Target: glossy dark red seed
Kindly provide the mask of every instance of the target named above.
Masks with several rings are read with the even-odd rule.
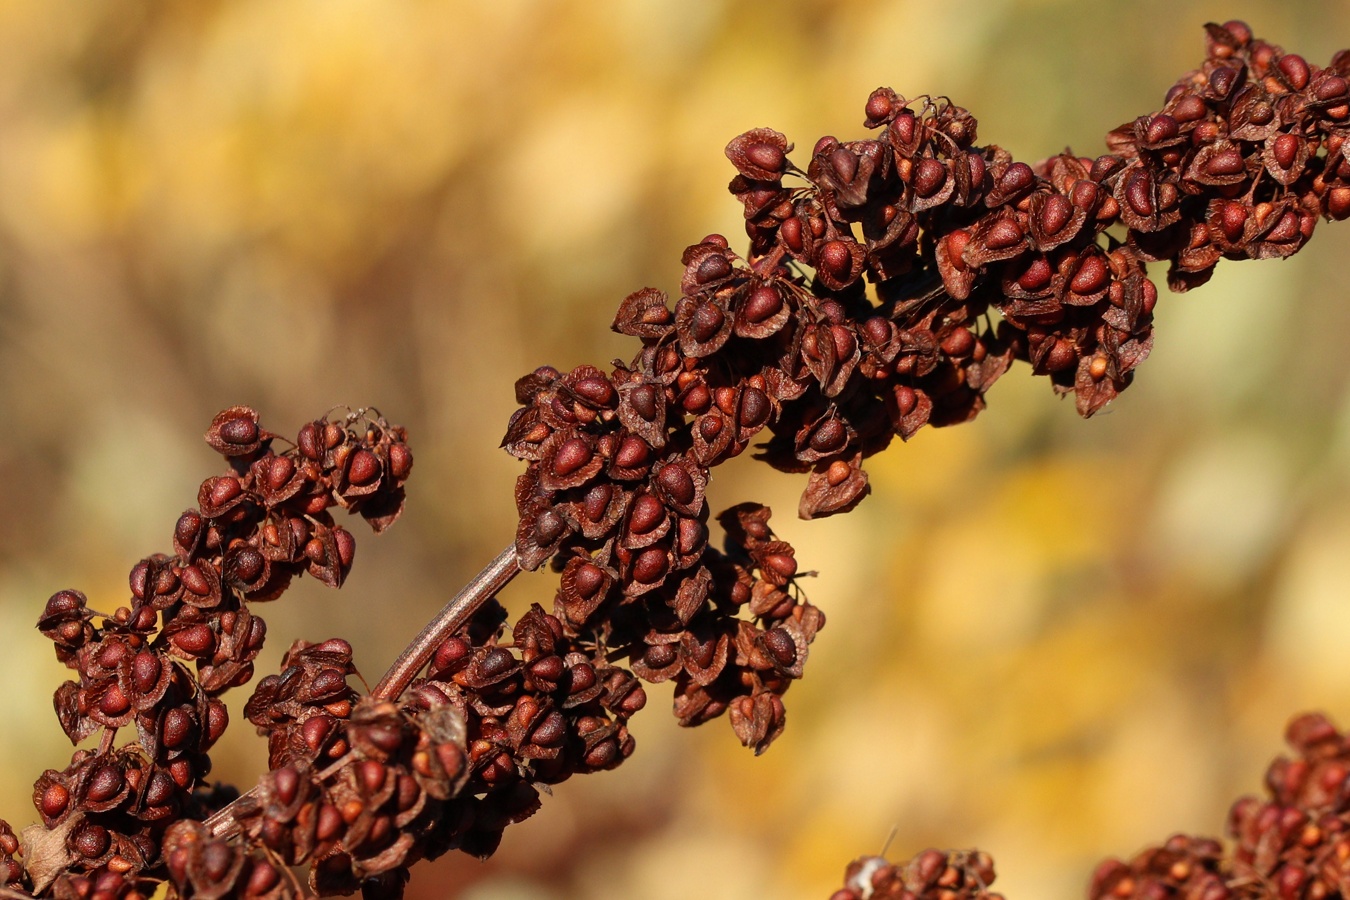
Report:
[[[658,482],[667,495],[677,503],[683,505],[688,505],[696,499],[696,487],[692,478],[683,466],[671,463],[663,467],[658,476]]]
[[[560,477],[566,477],[586,466],[592,460],[593,452],[589,444],[583,439],[575,436],[563,442],[554,455],[552,466],[554,473]]]

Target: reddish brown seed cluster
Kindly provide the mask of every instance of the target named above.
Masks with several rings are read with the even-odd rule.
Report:
[[[1247,797],[1236,802],[1229,813],[1228,833],[1235,843],[1227,853],[1217,840],[1176,835],[1161,846],[1147,849],[1129,861],[1107,860],[1097,868],[1089,893],[1091,900],[1138,900],[1173,897],[1186,900],[1318,900],[1350,896],[1350,737],[1341,733],[1321,714],[1306,714],[1291,721],[1285,737],[1297,755],[1275,759],[1265,775],[1267,798]]]
[[[862,857],[850,863],[845,874],[845,887],[832,894],[830,900],[1003,900],[1003,896],[988,889],[995,877],[992,859],[980,851],[941,851],[929,848],[903,864],[894,864],[879,856]]]
[[[985,392],[1016,358],[1028,361],[1090,416],[1125,388],[1150,349],[1156,291],[1144,263],[1168,259],[1171,287],[1181,291],[1206,279],[1218,259],[1288,256],[1307,242],[1317,218],[1350,216],[1350,89],[1350,54],[1339,54],[1324,71],[1251,36],[1245,24],[1208,25],[1208,59],[1169,91],[1163,109],[1110,134],[1111,153],[1091,160],[1066,153],[1030,167],[995,146],[977,148],[975,117],[947,100],[907,100],[885,87],[868,97],[864,121],[878,136],[859,141],[818,140],[804,169],[791,162],[788,139],[767,127],[740,134],[725,150],[737,173],[729,188],[743,203],[751,251],[742,258],[717,234],[685,249],[679,300],[646,288],[622,302],[613,327],[644,345],[630,363],[612,368],[538,369],[516,383],[519,403],[502,445],[529,466],[517,483],[517,551],[526,569],[552,558],[564,576],[557,611],[571,635],[633,648],[633,672],[659,678],[676,662],[675,643],[712,640],[703,622],[717,623],[733,611],[709,550],[705,495],[711,469],[759,441],[759,457],[786,471],[810,473],[798,511],[806,519],[850,510],[869,490],[861,460],[925,426],[963,423],[983,409]],[[777,722],[781,700],[761,684],[735,702]],[[768,640],[779,624],[752,608],[759,632],[739,644]],[[790,581],[796,562],[780,554],[784,574],[759,565],[760,579]]]
[[[412,461],[404,430],[365,410],[307,424],[284,452],[247,406],[222,411],[205,436],[231,469],[206,481],[173,532],[173,554],[147,557],[130,571],[130,604],[99,614],[77,590],[52,595],[38,625],[77,677],[56,691],[56,712],[70,740],[102,739],[38,780],[33,798],[43,822],[18,839],[0,821],[0,892],[89,900],[136,900],[170,880],[174,896],[276,898],[301,895],[288,867],[309,863],[312,891],[399,898],[411,863],[455,849],[488,856],[506,828],[538,809],[540,787],[620,764],[635,747],[626,723],[647,701],[641,682],[673,681],[678,720],[692,726],[725,714],[742,743],[762,752],[784,729],[783,694],[799,676],[824,615],[800,597],[795,552],[768,529],[769,509],[746,503],[719,514],[726,549],[711,547],[706,493],[712,468],[751,447],[776,468],[808,475],[798,513],[807,519],[851,510],[869,491],[862,460],[924,426],[963,423],[984,408],[984,394],[1016,358],[1027,361],[1090,416],[1126,386],[1151,347],[1155,290],[1144,265],[1166,260],[1173,291],[1203,283],[1219,259],[1289,257],[1309,239],[1318,218],[1350,218],[1350,52],[1320,69],[1230,23],[1208,26],[1207,60],[1168,91],[1163,108],[1109,134],[1109,153],[1091,160],[1066,153],[1029,167],[997,147],[976,147],[976,119],[952,102],[873,91],[864,109],[871,140],[819,139],[802,169],[783,134],[758,127],[728,144],[751,248],[741,257],[717,234],[685,249],[679,299],[646,288],[623,301],[612,327],[643,344],[628,365],[537,370],[516,383],[519,404],[502,444],[529,466],[516,485],[518,562],[531,570],[550,560],[562,576],[551,615],[536,605],[506,632],[503,609],[490,601],[438,649],[427,673],[396,701],[359,696],[349,685],[352,646],[341,639],[292,645],[279,674],[262,680],[244,713],[269,740],[269,775],[224,811],[232,791],[203,789],[211,747],[228,724],[221,693],[249,680],[266,631],[246,602],[275,599],[301,573],[338,587],[352,566],[355,539],[331,515],[339,505],[380,531],[399,518]],[[1289,728],[1298,759],[1276,761],[1267,778],[1271,799],[1239,801],[1230,817],[1231,857],[1215,841],[1179,836],[1127,862],[1104,862],[1093,881],[1092,898],[1327,898],[1350,895],[1350,741],[1320,717],[1303,717]],[[854,862],[835,900],[994,898],[992,863],[984,853],[927,851],[902,866],[872,856]],[[135,726],[136,741],[116,746],[119,729]]]
[[[83,593],[67,589],[50,597],[38,626],[55,645],[58,658],[79,675],[56,690],[55,705],[60,723],[73,744],[102,732],[98,749],[77,751],[66,770],[47,770],[34,787],[34,801],[47,832],[32,837],[48,852],[40,872],[28,867],[29,886],[40,891],[56,876],[57,890],[93,890],[92,896],[131,896],[140,890],[141,874],[159,865],[164,832],[175,820],[204,817],[217,800],[196,790],[212,766],[207,752],[229,724],[221,693],[250,679],[265,636],[264,622],[250,611],[247,601],[276,599],[295,576],[305,573],[338,587],[353,563],[354,537],[334,521],[330,509],[338,505],[363,516],[378,532],[398,518],[412,461],[403,429],[363,412],[304,425],[290,450],[273,451],[277,436],[263,429],[254,410],[235,406],[215,416],[205,440],[230,463],[229,471],[202,482],[197,507],[182,513],[173,531],[173,555],[158,554],[139,561],[130,571],[130,602],[108,614],[94,612]],[[136,741],[114,749],[115,734],[125,726],[136,729]],[[331,685],[326,670],[305,684],[312,694]]]
[[[292,865],[311,863],[310,886],[320,894],[347,893],[360,888],[367,897],[399,896],[409,864],[455,849],[485,857],[495,850],[506,827],[532,815],[540,806],[539,786],[559,783],[572,775],[613,768],[630,755],[634,745],[625,722],[645,705],[646,696],[635,675],[565,637],[562,623],[536,605],[513,627],[508,644],[500,641],[505,612],[493,601],[480,610],[465,629],[439,647],[426,678],[414,682],[399,703],[352,697],[345,684],[351,648],[338,641],[292,648],[281,675],[262,680],[247,711],[251,720],[270,735],[273,771],[235,814],[249,845],[232,849],[238,859],[257,858],[259,852]]]
[[[1103,862],[1093,875],[1088,895],[1091,900],[1131,900],[1135,898],[1177,898],[1181,900],[1229,900],[1235,896],[1227,885],[1223,870],[1223,846],[1216,840],[1175,834],[1163,845],[1146,849],[1126,863],[1114,859]],[[1246,897],[1268,897],[1274,900],[1275,895],[1259,892],[1236,895]]]

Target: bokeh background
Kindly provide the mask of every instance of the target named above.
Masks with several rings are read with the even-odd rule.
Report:
[[[1002,0],[933,2],[647,0],[439,2],[356,0],[5,0],[0,3],[0,612],[0,813],[20,827],[32,820],[31,781],[70,756],[49,704],[64,672],[32,625],[52,591],[78,586],[102,609],[126,601],[126,570],[144,554],[169,549],[172,524],[219,463],[199,437],[217,409],[246,402],[282,433],[336,405],[374,405],[410,429],[417,460],[406,517],[386,536],[360,537],[355,573],[339,593],[305,581],[269,608],[268,673],[292,638],[349,637],[371,682],[438,604],[512,537],[514,462],[497,449],[518,375],[544,362],[563,367],[630,357],[636,347],[607,329],[618,300],[641,286],[676,287],[681,248],[716,230],[744,242],[722,146],[740,130],[771,125],[807,150],[821,134],[861,137],[862,103],[874,86],[951,96],[980,117],[980,137],[1031,161],[1070,147],[1095,156],[1108,129],[1158,107],[1168,85],[1202,59],[1202,22],[1242,16],[1263,36],[1322,64],[1350,40],[1347,3]],[[1350,373],[1349,226],[1322,225],[1310,247],[1291,261],[1223,265],[1206,288],[1159,304],[1156,349],[1129,392],[1088,423],[1023,369],[1005,376],[978,422],[921,434],[870,463],[874,495],[851,515],[809,524],[792,518],[801,481],[744,459],[719,470],[710,496],[717,508],[756,498],[781,510],[774,524],[818,575],[807,591],[829,616],[803,681],[788,695],[789,729],[764,757],[753,759],[722,722],[683,732],[667,713],[669,689],[657,686],[634,725],[639,752],[619,770],[567,783],[484,864],[459,854],[415,868],[410,897],[523,898],[826,897],[858,854],[909,855],[931,845],[991,851],[1010,899],[1078,898],[1096,861],[1184,831],[1219,834],[1231,799],[1255,789],[1292,713],[1315,707],[1349,722]],[[264,767],[265,751],[242,717],[240,696],[214,774],[248,786]],[[505,597],[514,608],[552,600],[550,575],[519,578]]]

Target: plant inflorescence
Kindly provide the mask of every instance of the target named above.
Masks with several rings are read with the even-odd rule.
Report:
[[[267,739],[269,772],[247,793],[208,784],[210,749],[229,722],[221,694],[250,680],[266,629],[253,604],[275,599],[302,573],[337,588],[353,564],[356,540],[331,514],[340,506],[381,532],[399,517],[413,460],[405,431],[369,409],[310,422],[288,443],[241,405],[218,414],[205,437],[229,468],[208,480],[172,530],[172,553],[149,555],[130,570],[130,602],[105,613],[73,589],[53,594],[38,624],[74,677],[55,692],[59,723],[78,749],[67,767],[42,773],[33,792],[40,823],[17,835],[0,822],[0,877],[5,897],[146,898],[165,883],[177,896],[274,898],[304,893],[290,867],[308,865],[311,891],[400,897],[411,863],[455,849],[489,856],[507,827],[532,815],[548,785],[621,764],[635,749],[627,722],[648,702],[644,683],[673,682],[675,716],[686,726],[726,716],[740,742],[762,753],[785,728],[784,694],[802,671],[825,616],[803,596],[795,550],[772,533],[769,508],[747,501],[713,516],[706,496],[712,468],[750,449],[777,469],[806,476],[798,513],[806,519],[848,512],[869,492],[863,461],[924,426],[964,423],[984,409],[986,391],[1018,359],[1092,416],[1126,387],[1151,348],[1156,289],[1145,266],[1166,261],[1172,291],[1200,286],[1220,260],[1289,257],[1309,240],[1318,221],[1350,217],[1350,52],[1319,68],[1231,23],[1207,26],[1207,59],[1168,91],[1162,108],[1108,134],[1108,153],[1091,159],[1067,152],[1030,166],[996,146],[978,146],[976,118],[949,100],[874,90],[863,108],[870,139],[821,138],[797,164],[784,134],[757,127],[727,145],[750,245],[743,255],[717,234],[686,248],[678,299],[647,288],[623,300],[612,327],[642,343],[630,362],[562,371],[544,365],[519,380],[503,447],[527,465],[514,491],[520,520],[514,543],[423,632],[370,694],[351,688],[352,646],[340,638],[291,645],[280,673],[259,680],[244,714]],[[1346,740],[1322,718],[1299,718],[1289,732],[1300,758],[1278,762],[1269,774],[1270,801],[1240,801],[1229,824],[1237,849],[1187,836],[1098,870],[1089,894],[1095,898],[1333,897],[1350,893]],[[992,897],[993,864],[985,853],[927,851],[900,865],[870,856],[853,863],[835,900]],[[517,571],[550,565],[561,575],[550,612],[537,603],[512,624],[493,596]],[[714,518],[725,538],[721,549],[710,541]]]

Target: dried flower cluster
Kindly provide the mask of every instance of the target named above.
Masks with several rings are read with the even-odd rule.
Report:
[[[896,865],[879,856],[861,857],[848,866],[845,877],[845,887],[831,895],[830,900],[1003,900],[1002,895],[988,890],[995,877],[992,860],[987,854],[976,851],[960,851],[944,852],[929,848],[902,865]]]
[[[864,111],[875,140],[817,140],[805,170],[791,163],[786,137],[763,127],[735,137],[725,151],[738,172],[729,189],[743,203],[751,252],[741,258],[716,234],[686,249],[680,299],[646,288],[623,301],[612,327],[644,345],[630,363],[613,368],[540,369],[516,383],[519,403],[502,445],[529,465],[517,484],[519,563],[531,570],[550,558],[563,574],[556,610],[571,637],[628,654],[634,672],[646,680],[676,679],[676,715],[687,725],[729,710],[741,741],[761,751],[782,728],[782,691],[797,674],[822,617],[806,603],[794,607],[783,592],[797,572],[790,550],[776,542],[745,545],[747,507],[722,516],[732,543],[755,564],[732,569],[709,544],[705,495],[711,469],[766,436],[758,456],[785,471],[810,472],[798,512],[806,519],[850,510],[869,489],[861,460],[924,426],[964,422],[984,408],[984,394],[1015,358],[1028,361],[1090,416],[1125,387],[1150,348],[1156,289],[1145,273],[1146,261],[1170,260],[1169,286],[1181,291],[1205,280],[1219,259],[1289,256],[1307,241],[1319,216],[1350,216],[1350,86],[1350,54],[1339,54],[1325,71],[1252,36],[1245,24],[1209,25],[1207,60],[1169,91],[1164,108],[1110,134],[1111,153],[1091,160],[1066,153],[1031,167],[997,147],[975,147],[977,120],[946,100],[909,103],[889,89],[873,91]],[[756,647],[775,677],[768,680],[745,667]],[[734,641],[737,665],[721,667]]]
[[[1250,899],[1309,900],[1350,896],[1350,735],[1342,734],[1322,715],[1310,714],[1296,718],[1289,726],[1285,737],[1297,756],[1276,758],[1266,773],[1267,798],[1247,797],[1236,802],[1230,811],[1227,831],[1234,844],[1227,853],[1218,840],[1176,835],[1160,846],[1146,849],[1128,862],[1109,860],[1097,867],[1088,896],[1093,900],[1132,900],[1136,898],[1176,898],[1180,900],[1246,900]]]
[[[623,301],[612,327],[643,344],[627,365],[536,370],[520,380],[503,447],[528,465],[515,490],[520,519],[508,574],[550,563],[561,575],[551,614],[537,604],[511,626],[487,587],[409,658],[417,661],[364,697],[351,688],[352,646],[340,638],[292,645],[278,674],[260,680],[244,714],[268,739],[269,773],[248,793],[204,788],[210,749],[228,724],[221,693],[249,681],[266,631],[247,603],[274,599],[302,572],[339,587],[351,567],[355,540],[330,514],[339,505],[381,531],[399,518],[412,461],[404,430],[367,411],[308,423],[283,453],[247,406],[222,411],[205,436],[231,468],[206,482],[173,531],[173,554],[149,556],[132,568],[130,604],[99,614],[77,590],[53,595],[38,625],[77,677],[56,691],[57,716],[72,742],[102,738],[38,780],[33,797],[42,821],[19,838],[0,821],[0,893],[91,900],[145,898],[167,881],[176,897],[290,898],[304,893],[289,867],[309,864],[311,890],[399,898],[412,863],[454,849],[489,856],[507,827],[533,814],[547,785],[619,765],[635,749],[627,721],[647,703],[643,682],[674,682],[674,715],[687,726],[726,716],[741,742],[761,753],[785,728],[784,694],[802,670],[824,615],[801,596],[796,552],[769,529],[769,508],[745,502],[717,515],[725,546],[711,546],[710,469],[751,447],[775,468],[808,475],[798,512],[807,519],[851,510],[869,491],[862,460],[924,426],[963,423],[984,408],[984,393],[1015,359],[1027,361],[1090,416],[1126,387],[1150,348],[1156,290],[1144,265],[1165,259],[1174,291],[1202,284],[1219,260],[1290,256],[1308,240],[1318,219],[1350,217],[1350,52],[1320,69],[1231,23],[1208,26],[1208,59],[1169,91],[1162,109],[1110,133],[1109,153],[1092,160],[1066,153],[1029,167],[996,146],[976,147],[976,119],[954,103],[875,90],[864,107],[872,140],[820,139],[802,170],[783,134],[759,127],[727,146],[751,244],[744,257],[716,234],[686,249],[679,299],[646,288]],[[1349,741],[1319,717],[1290,726],[1300,758],[1271,768],[1271,801],[1242,800],[1232,812],[1233,856],[1217,842],[1185,837],[1097,870],[1092,898],[1322,898],[1350,894]],[[987,854],[926,851],[902,866],[871,856],[855,861],[834,900],[998,900]],[[134,726],[137,740],[116,746],[119,729]]]
[[[1127,861],[1109,859],[1100,864],[1091,879],[1088,900],[1328,900],[1350,896],[1350,733],[1342,733],[1322,714],[1308,714],[1293,719],[1285,735],[1296,756],[1276,758],[1265,775],[1266,799],[1248,796],[1235,802],[1228,817],[1229,848],[1218,839],[1178,834],[1159,845],[1147,848]],[[844,886],[830,900],[865,900],[883,898],[962,900],[1000,897],[986,890],[994,877],[992,861],[984,853],[926,851],[903,865],[890,864],[883,857],[863,857],[849,865]]]
[[[12,852],[3,866],[7,888],[66,896],[127,896],[149,892],[144,877],[161,865],[165,832],[179,820],[203,818],[230,797],[200,789],[212,765],[207,752],[229,724],[222,693],[249,680],[265,637],[265,624],[246,603],[278,598],[294,577],[306,573],[333,587],[340,585],[351,567],[356,541],[331,515],[335,505],[361,515],[379,532],[399,517],[412,458],[403,429],[360,412],[336,422],[321,419],[303,426],[293,447],[278,453],[271,447],[278,437],[262,427],[254,410],[235,406],[217,415],[206,435],[207,443],[228,460],[230,471],[202,482],[196,507],[181,514],[173,532],[174,553],[149,556],[130,569],[130,602],[106,614],[94,611],[81,591],[62,590],[50,598],[37,626],[54,643],[58,659],[79,675],[57,689],[54,702],[60,723],[73,744],[102,732],[96,750],[78,750],[65,770],[48,770],[36,782],[33,799],[43,823],[24,832],[26,867],[14,867]],[[135,728],[136,741],[114,747],[120,728]],[[11,832],[0,828],[0,850]]]

